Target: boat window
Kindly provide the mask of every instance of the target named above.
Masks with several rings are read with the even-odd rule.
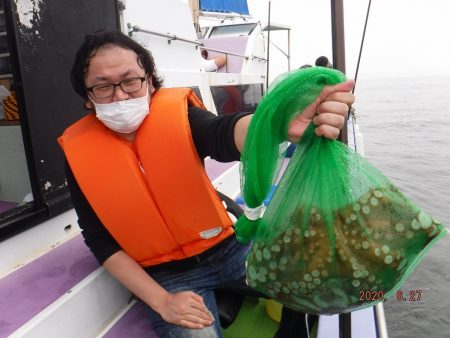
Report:
[[[8,213],[17,207],[32,201],[33,197],[28,170],[21,127],[20,110],[15,89],[16,82],[12,71],[10,49],[8,43],[8,37],[6,29],[4,9],[2,4],[0,11],[0,157],[2,160],[0,162],[0,218],[6,217]]]
[[[262,97],[263,92],[263,88],[262,84],[244,84],[246,85],[224,86],[217,86],[211,87],[211,91],[218,115],[231,114],[239,112],[254,112]]]
[[[64,156],[57,139],[67,127],[85,115],[84,102],[74,91],[71,85],[69,76],[75,52],[86,35],[100,29],[117,30],[119,23],[116,2],[78,0],[75,8],[72,0],[61,0],[43,3],[38,12],[33,12],[32,20],[25,22],[16,9],[14,1],[0,1],[0,240],[36,225],[40,224],[72,208],[72,204],[66,182],[64,167]],[[66,19],[64,27],[59,24],[62,17]],[[69,28],[77,26],[75,30]]]
[[[250,35],[253,30],[257,25],[256,23],[252,23],[248,24],[235,25],[217,26],[213,28],[212,29],[209,38],[215,37],[236,36],[245,36]]]

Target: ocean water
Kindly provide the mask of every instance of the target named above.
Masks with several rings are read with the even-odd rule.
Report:
[[[379,169],[407,196],[421,208],[440,221],[450,230],[450,76],[422,78],[404,78],[376,80],[362,79],[358,81],[355,92],[357,99],[355,103],[358,124],[363,135],[366,158]],[[432,248],[402,287],[405,296],[411,294],[416,301],[420,291],[422,299],[414,302],[398,301],[395,296],[386,300],[385,305],[386,319],[390,338],[450,338],[450,235],[447,235]]]

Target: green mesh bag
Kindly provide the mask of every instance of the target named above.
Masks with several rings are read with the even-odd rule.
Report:
[[[301,111],[316,99],[324,86],[336,84],[346,79],[339,71],[319,67],[297,70],[285,77],[266,94],[251,121],[241,159],[241,184],[246,212],[236,223],[237,239],[242,242],[254,241],[247,259],[247,280],[249,285],[295,310],[317,314],[332,314],[348,312],[370,306],[394,293],[411,273],[428,249],[447,232],[445,227],[417,207],[396,188],[384,175],[358,154],[341,142],[316,136],[312,123],[305,131],[262,217],[256,215],[277,178],[282,161],[289,122],[297,112]]]

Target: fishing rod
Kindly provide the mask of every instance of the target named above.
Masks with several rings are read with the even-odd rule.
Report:
[[[358,58],[357,65],[355,73],[354,82],[355,80],[355,85],[352,90],[352,93],[354,93],[356,85],[357,78],[362,54],[363,47],[365,39],[365,37],[367,26],[369,15],[370,14],[371,0],[369,0],[365,21],[362,38],[361,42],[360,47]]]
[[[358,58],[355,73],[354,79],[355,83],[352,89],[352,94],[354,94],[356,86],[357,80],[360,64],[363,48],[365,40],[365,36],[367,28],[368,20],[370,13],[371,4],[371,0],[369,0],[366,15],[364,27],[360,46]],[[358,151],[357,147],[356,136],[356,130],[355,132],[356,124],[356,116],[354,108],[350,105],[348,113],[348,117],[352,119],[354,145],[356,153]]]

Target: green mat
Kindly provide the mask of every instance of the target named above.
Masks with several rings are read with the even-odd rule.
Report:
[[[235,322],[227,329],[222,331],[224,338],[241,338],[246,337],[269,338],[273,338],[274,335],[278,327],[278,323],[271,319],[267,314],[265,307],[265,300],[261,299],[257,300],[248,298],[244,303]]]
[[[273,338],[274,335],[278,328],[278,323],[269,317],[266,311],[265,304],[265,299],[256,300],[251,298],[247,298],[243,305],[235,322],[226,330],[222,330],[223,338]],[[311,329],[310,338],[316,338],[318,326],[317,323]]]

